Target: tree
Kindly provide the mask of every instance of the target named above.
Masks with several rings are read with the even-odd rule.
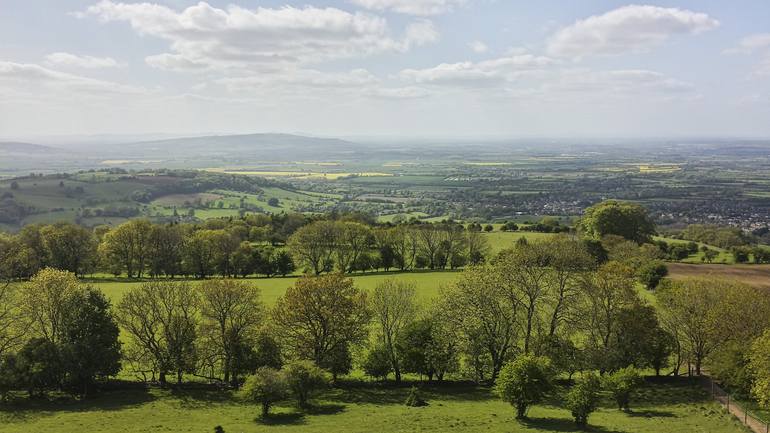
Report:
[[[280,346],[274,337],[269,334],[263,329],[256,337],[254,345],[254,362],[257,367],[262,367],[264,366],[279,369],[282,367],[283,363]]]
[[[369,228],[363,224],[352,222],[343,221],[334,223],[335,243],[333,247],[335,264],[337,265],[337,270],[342,273],[348,273],[352,272],[359,258],[368,247],[370,235],[371,235]]]
[[[121,352],[119,338],[119,328],[110,310],[110,303],[100,291],[88,287],[86,290],[79,292],[69,300],[64,318],[61,345],[61,351],[67,385],[85,397],[97,379],[115,375],[121,370]]]
[[[495,384],[495,391],[500,398],[516,408],[516,419],[525,419],[527,411],[530,406],[542,402],[545,397],[553,388],[553,375],[551,363],[548,358],[529,355],[521,355],[514,361],[507,363],[501,370]]]
[[[32,338],[22,347],[17,356],[18,376],[21,385],[27,389],[30,396],[43,396],[46,391],[60,388],[64,373],[60,352],[56,344],[45,338]]]
[[[619,327],[619,319],[622,311],[640,302],[634,288],[635,280],[632,270],[628,267],[616,262],[610,261],[601,266],[596,272],[585,276],[581,282],[582,300],[580,308],[580,320],[578,325],[586,334],[586,344],[592,356],[592,363],[595,368],[603,372],[613,367],[615,343]]]
[[[415,298],[415,288],[411,284],[393,279],[387,279],[376,286],[371,297],[371,305],[375,319],[379,326],[379,331],[381,338],[381,347],[388,355],[397,383],[401,381],[401,371],[399,359],[399,354],[396,349],[396,343],[402,331],[416,315],[417,309]]]
[[[132,346],[131,351],[127,354],[130,360],[159,374],[159,381],[165,386],[167,373],[174,371],[177,375],[177,382],[181,383],[183,373],[192,371],[195,367],[196,356],[195,343],[198,324],[197,293],[189,284],[165,281],[152,281],[144,284],[127,292],[117,306],[117,318],[121,328],[128,333]]]
[[[326,270],[331,268],[332,258],[337,231],[334,222],[328,221],[319,221],[304,226],[300,228],[289,237],[287,244],[289,250],[294,257],[297,264],[304,266],[312,271],[315,275],[319,275]]]
[[[674,283],[664,290],[660,290],[658,295],[659,303],[665,313],[670,324],[681,337],[683,348],[687,355],[694,361],[696,374],[700,375],[703,362],[722,342],[719,323],[722,307],[723,295],[722,290],[730,290],[717,280],[688,280]]]
[[[628,411],[630,408],[630,400],[632,392],[641,384],[642,378],[638,370],[629,366],[607,375],[603,379],[604,387],[608,390],[617,404],[620,410]]]
[[[655,290],[662,279],[668,275],[668,269],[664,262],[657,260],[644,263],[637,271],[637,275],[640,282],[649,290]]]
[[[512,302],[502,286],[499,267],[484,266],[468,268],[447,290],[442,292],[441,321],[455,328],[466,342],[474,341],[488,354],[492,364],[492,380],[494,380],[513,348],[518,335],[517,310],[520,304]]]
[[[536,323],[540,318],[543,305],[548,292],[548,281],[549,265],[551,261],[551,250],[547,244],[539,242],[517,245],[513,248],[500,253],[494,263],[497,272],[500,276],[503,287],[511,303],[517,305],[523,316],[523,349],[524,353],[529,353],[531,346]]]
[[[559,235],[546,243],[548,258],[547,273],[545,277],[547,290],[545,302],[550,309],[550,319],[548,335],[553,338],[564,322],[574,322],[581,294],[580,289],[580,281],[588,271],[595,268],[596,264],[595,260],[590,253],[583,242],[570,238],[565,235]]]
[[[593,373],[589,373],[581,377],[573,387],[568,392],[565,399],[565,407],[570,410],[577,426],[583,428],[587,426],[589,417],[597,408],[599,400],[599,392],[601,388],[601,384],[599,378]]]
[[[276,273],[284,277],[294,272],[295,266],[290,254],[285,251],[281,250],[274,254],[272,258]]]
[[[752,394],[762,406],[770,409],[770,330],[767,330],[758,338],[752,343],[749,358],[749,367],[754,379],[753,385],[751,389]]]
[[[329,380],[327,374],[320,368],[310,361],[295,361],[286,365],[283,371],[285,375],[288,386],[297,403],[298,407],[305,408],[309,406],[309,401],[313,392],[328,386]]]
[[[367,295],[355,287],[352,280],[340,274],[332,274],[316,277],[302,277],[277,300],[272,312],[273,321],[288,347],[298,358],[314,360],[318,365],[323,365],[335,350],[342,345],[351,345],[364,342],[368,335],[368,326],[372,316],[367,305]]]
[[[279,371],[270,367],[261,367],[256,370],[255,374],[247,377],[240,392],[240,396],[246,400],[256,402],[261,405],[261,414],[263,418],[268,418],[270,407],[275,403],[287,398],[289,394],[288,384],[285,375]]]
[[[242,366],[238,365],[236,353],[241,346],[252,346],[254,338],[265,317],[265,309],[260,297],[260,290],[248,283],[230,279],[220,279],[200,283],[197,288],[199,293],[201,322],[201,333],[204,338],[204,344],[208,349],[213,351],[225,382],[237,386],[238,382],[237,373],[242,370]]]
[[[13,352],[22,342],[26,331],[25,320],[20,311],[18,306],[17,295],[15,287],[8,283],[3,284],[0,280],[0,358],[5,354]]]
[[[616,235],[640,244],[648,242],[655,233],[655,225],[644,207],[633,203],[614,200],[608,200],[587,208],[583,216],[577,225],[583,233],[589,237],[599,239],[607,235]]]
[[[97,244],[91,231],[75,224],[67,223],[61,223],[53,225],[45,226],[39,231],[46,251],[50,267],[71,272],[81,276],[93,269],[96,263]]]
[[[147,264],[150,251],[150,236],[152,229],[152,225],[148,220],[136,219],[125,223],[106,233],[100,246],[100,254],[115,271],[125,271],[129,278],[141,278]]]
[[[388,375],[393,371],[393,369],[390,350],[381,345],[376,345],[369,350],[365,356],[361,366],[364,372],[369,376],[377,379],[386,380]]]
[[[180,225],[152,225],[148,242],[148,270],[152,276],[156,277],[161,275],[165,275],[173,278],[182,272],[182,253],[184,242],[184,234]]]
[[[46,268],[37,273],[30,281],[22,285],[19,294],[19,299],[21,314],[28,321],[32,335],[44,338],[53,343],[59,343],[62,339],[64,329],[63,325],[70,305],[70,301],[81,289],[76,276],[70,272]]]
[[[328,353],[320,367],[332,374],[332,382],[336,382],[339,376],[349,374],[352,369],[352,357],[349,344],[345,343],[336,346]]]

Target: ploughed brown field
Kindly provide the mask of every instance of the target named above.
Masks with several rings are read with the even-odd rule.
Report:
[[[712,277],[728,279],[733,279],[760,288],[770,289],[770,265],[731,265],[668,263],[669,275],[672,279],[695,278],[707,278]]]

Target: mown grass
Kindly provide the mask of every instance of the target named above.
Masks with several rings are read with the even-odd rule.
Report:
[[[297,410],[288,402],[278,405],[268,419],[260,419],[257,405],[241,401],[227,391],[138,389],[105,392],[89,399],[79,401],[64,397],[58,400],[30,401],[25,398],[0,406],[0,431],[9,433],[34,432],[44,433],[117,432],[211,432],[218,424],[227,432],[379,432],[383,433],[410,432],[564,432],[581,431],[574,426],[570,414],[555,397],[545,405],[533,407],[529,412],[529,419],[521,422],[515,420],[513,408],[496,398],[488,388],[466,384],[428,385],[423,387],[423,395],[429,403],[428,407],[410,408],[402,405],[410,388],[353,381],[325,392],[314,401],[314,407],[304,412]],[[747,431],[740,423],[708,399],[707,393],[697,387],[679,383],[646,385],[632,401],[632,411],[628,413],[617,410],[606,397],[598,411],[591,416],[589,431],[611,433],[743,433]]]

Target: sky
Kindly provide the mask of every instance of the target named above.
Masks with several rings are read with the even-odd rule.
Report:
[[[683,0],[636,3],[608,0],[245,0],[218,1],[150,0],[143,2],[112,0],[0,0],[0,138],[59,135],[171,133],[183,135],[282,132],[332,136],[433,137],[770,137],[770,1]]]

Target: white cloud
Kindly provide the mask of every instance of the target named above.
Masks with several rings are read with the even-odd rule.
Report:
[[[469,48],[476,53],[483,54],[481,53],[486,53],[489,49],[489,48],[484,42],[480,41],[475,41],[468,44]]]
[[[267,74],[245,77],[232,77],[216,79],[213,83],[223,86],[231,93],[270,91],[278,91],[299,87],[317,89],[331,89],[335,90],[354,89],[359,89],[379,84],[379,79],[366,70],[358,69],[345,73],[330,73],[307,69],[280,74]]]
[[[368,96],[380,99],[400,100],[407,99],[416,99],[425,98],[431,95],[429,91],[423,88],[410,86],[411,87],[397,87],[393,88],[387,87],[376,88],[365,93]]]
[[[45,59],[48,64],[72,67],[76,67],[89,69],[108,68],[117,67],[121,65],[114,59],[110,57],[95,57],[84,55],[79,55],[63,52],[55,52],[46,56]]]
[[[465,4],[467,0],[349,0],[349,2],[368,9],[381,11],[390,10],[398,13],[423,16],[437,15],[449,12],[458,6]]]
[[[724,51],[725,54],[736,54],[740,53],[745,54],[749,54],[754,52],[770,48],[770,33],[762,33],[748,36],[742,39],[737,47],[731,48]]]
[[[64,93],[69,94],[76,94],[82,96],[104,96],[138,94],[144,94],[149,93],[147,89],[70,74],[53,70],[34,64],[28,64],[0,61],[0,88],[4,87],[18,93],[42,94],[47,97]]]
[[[146,60],[150,66],[174,70],[188,70],[269,67],[312,63],[325,60],[358,57],[384,52],[402,52],[437,39],[437,32],[430,21],[420,21],[409,25],[401,38],[394,38],[385,19],[365,13],[350,13],[336,8],[294,7],[245,9],[235,5],[220,9],[203,2],[180,11],[156,4],[146,3],[116,3],[109,0],[102,1],[75,15],[79,17],[93,16],[104,22],[127,21],[138,34],[158,37],[169,41],[172,52],[149,56]]]
[[[554,63],[550,58],[528,54],[504,57],[475,63],[474,62],[446,63],[428,69],[407,69],[400,72],[399,77],[404,80],[411,81],[418,84],[463,87],[481,87],[498,86],[508,81],[514,80],[522,74],[532,71],[542,69]]]
[[[613,10],[602,15],[593,16],[579,21],[558,31],[548,42],[547,51],[550,55],[574,58],[579,58],[590,55],[612,55],[644,51],[661,44],[674,35],[681,34],[697,34],[719,27],[719,22],[706,14],[675,8],[665,8],[654,6],[629,5]]]

